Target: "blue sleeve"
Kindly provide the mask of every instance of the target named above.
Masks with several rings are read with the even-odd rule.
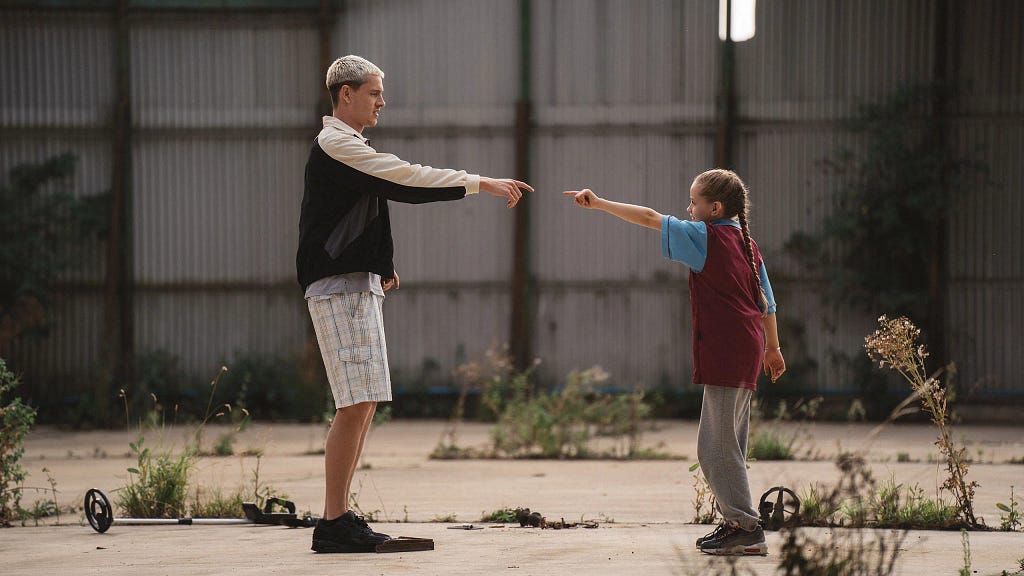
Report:
[[[686,265],[696,272],[700,272],[705,265],[707,254],[707,233],[706,224],[702,222],[683,221],[667,214],[662,220],[661,236],[663,256]]]
[[[760,283],[768,302],[768,309],[767,313],[770,314],[775,313],[777,308],[770,282],[767,273],[763,260],[760,267]]]

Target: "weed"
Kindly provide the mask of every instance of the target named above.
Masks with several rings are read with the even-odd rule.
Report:
[[[479,522],[508,523],[516,522],[516,514],[514,509],[508,508],[507,507],[492,511],[491,513],[482,512],[482,516]]]
[[[824,498],[817,485],[811,485],[807,490],[802,492],[800,496],[801,503],[800,512],[800,521],[802,525],[815,526],[831,526],[837,521],[836,514],[841,510],[834,500]]]
[[[970,543],[968,533],[966,529],[961,529],[961,535],[963,554],[963,560],[964,564],[958,572],[959,576],[972,576]]]
[[[750,460],[792,460],[794,456],[792,449],[794,438],[785,439],[780,432],[775,429],[769,430],[758,430],[751,439],[748,446],[747,457]]]
[[[487,352],[488,364],[484,367],[474,361],[460,366],[457,373],[461,381],[461,391],[450,421],[432,454],[433,458],[495,457],[522,458],[666,458],[670,456],[651,449],[641,449],[640,444],[642,430],[651,408],[643,400],[643,392],[638,390],[631,394],[617,394],[600,391],[599,385],[608,380],[608,374],[598,366],[583,371],[573,370],[567,377],[565,385],[554,391],[533,391],[530,378],[539,361],[523,371],[516,371],[506,351],[492,350]],[[497,423],[491,434],[493,448],[484,451],[459,448],[457,444],[457,431],[463,417],[466,395],[472,390],[479,390],[485,414],[497,418]],[[620,442],[610,450],[596,451],[590,444],[595,437],[619,438]]]
[[[868,356],[882,368],[887,366],[896,371],[908,381],[938,430],[939,436],[935,443],[944,457],[948,475],[941,487],[952,492],[955,499],[958,513],[966,526],[973,527],[978,525],[973,509],[974,492],[978,482],[965,480],[968,473],[968,461],[965,448],[956,446],[949,423],[949,404],[953,396],[952,390],[937,379],[943,370],[928,375],[924,364],[928,354],[924,346],[916,344],[921,331],[905,317],[890,320],[884,314],[878,319],[880,328],[864,339]]]
[[[379,521],[379,516],[382,512],[381,508],[369,511],[363,509],[358,500],[363,488],[363,479],[360,477],[358,488],[349,494],[349,507],[357,514],[365,518],[369,522]],[[378,492],[378,498],[383,508],[383,502]],[[385,510],[384,514],[385,520],[389,520]],[[375,491],[377,489],[374,484]]]
[[[718,517],[718,513],[716,500],[706,479],[700,469],[699,463],[695,463],[689,467],[689,471],[693,474],[693,486],[695,493],[695,497],[693,503],[695,514],[693,522],[697,524],[711,524],[715,523]]]
[[[912,461],[910,457],[909,453],[903,452],[899,452],[897,455],[897,462],[902,463],[907,463]]]
[[[948,529],[961,525],[956,507],[950,505],[940,499],[927,498],[920,487],[906,487],[891,480],[880,486],[871,499],[870,504],[874,527],[880,528],[933,529]]]
[[[191,516],[197,518],[245,518],[242,506],[244,499],[241,489],[226,496],[218,487],[204,494],[202,489],[197,489],[193,497],[191,505]]]
[[[1019,504],[1014,495],[1014,486],[1010,485],[1010,497],[1009,504],[999,503],[996,504],[997,508],[1006,514],[1000,514],[1000,529],[1004,531],[1015,531],[1022,525],[1022,517]]]
[[[457,515],[453,513],[449,514],[436,516],[430,521],[436,523],[452,523],[457,522]]]
[[[819,575],[824,576],[888,575],[893,573],[900,549],[906,538],[906,531],[869,532],[861,529],[828,531],[819,539],[814,531],[783,527],[782,532],[782,545],[779,552],[780,560],[778,572],[787,576]],[[832,511],[840,509],[842,502],[853,503],[853,507],[863,508],[874,485],[872,474],[861,456],[844,453],[838,456],[836,462],[841,474],[839,483],[831,489],[819,492],[815,489],[819,517],[829,517]],[[807,501],[805,499],[802,515],[806,512]]]
[[[11,520],[19,509],[22,492],[20,485],[28,475],[19,462],[24,453],[23,442],[35,420],[36,412],[33,408],[23,403],[20,397],[16,397],[9,401],[4,397],[19,384],[19,380],[7,368],[5,361],[0,357],[0,527],[9,525]]]
[[[22,526],[25,526],[28,519],[33,519],[35,527],[39,525],[39,520],[43,518],[59,515],[59,509],[55,501],[51,499],[36,500],[30,509],[24,509],[19,506],[17,512]]]
[[[175,518],[184,515],[188,490],[188,474],[194,462],[194,456],[187,450],[176,457],[167,452],[154,456],[148,447],[144,447],[144,437],[140,436],[137,442],[128,444],[136,458],[136,466],[128,469],[130,476],[129,484],[121,491],[117,498],[117,505],[127,516],[142,518]]]

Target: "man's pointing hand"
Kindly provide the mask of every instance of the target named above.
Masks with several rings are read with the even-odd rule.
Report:
[[[508,208],[513,208],[518,202],[522,196],[523,190],[533,192],[533,188],[527,184],[513,179],[493,179],[485,177],[481,177],[480,182],[480,190],[489,194],[506,199]]]

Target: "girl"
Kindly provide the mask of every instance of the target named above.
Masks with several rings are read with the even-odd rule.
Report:
[[[750,402],[761,367],[774,383],[786,370],[777,332],[774,296],[756,244],[750,237],[747,221],[747,187],[733,171],[714,169],[698,175],[690,188],[689,221],[681,221],[648,208],[601,199],[589,189],[563,192],[579,206],[604,211],[632,223],[661,231],[662,255],[688,266],[693,323],[694,383],[704,385],[698,440],[698,460],[725,521],[715,530],[697,541],[697,547],[708,554],[768,554],[764,536],[750,493],[745,465]]]

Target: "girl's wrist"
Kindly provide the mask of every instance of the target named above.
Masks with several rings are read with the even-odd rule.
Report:
[[[765,351],[781,351],[781,346],[767,346],[766,348],[765,346]]]

